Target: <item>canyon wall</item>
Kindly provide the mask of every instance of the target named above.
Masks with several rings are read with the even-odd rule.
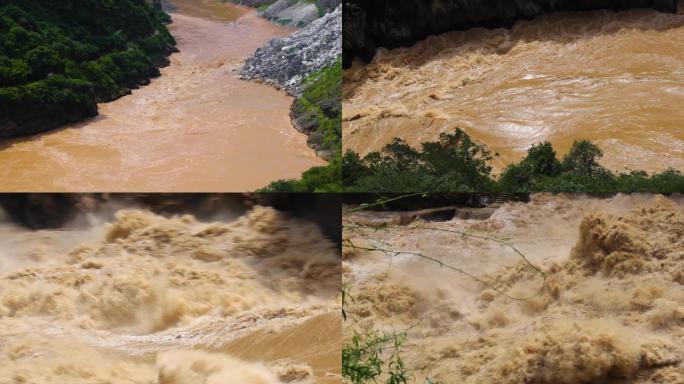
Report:
[[[413,0],[403,1],[381,0],[344,0],[344,25],[343,35],[344,65],[348,67],[354,57],[360,57],[369,62],[378,47],[392,48],[402,46],[409,46],[429,35],[437,34],[452,30],[463,30],[475,27],[495,28],[500,27],[511,27],[518,19],[529,19],[545,12],[608,9],[620,10],[632,8],[652,8],[665,12],[677,12],[677,0],[483,0]]]

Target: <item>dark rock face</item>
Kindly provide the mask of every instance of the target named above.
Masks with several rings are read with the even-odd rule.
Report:
[[[604,9],[621,10],[632,8],[651,8],[664,12],[676,12],[678,0],[400,0],[345,0],[343,14],[343,34],[344,66],[349,66],[356,55],[369,62],[378,46],[390,48],[412,45],[428,36],[454,30],[463,30],[475,27],[493,28],[502,27],[510,28],[518,19],[530,19],[544,12]]]

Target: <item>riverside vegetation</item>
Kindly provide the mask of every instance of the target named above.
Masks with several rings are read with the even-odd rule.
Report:
[[[297,130],[308,135],[308,145],[316,151],[319,157],[328,161],[328,165],[311,168],[298,179],[286,179],[276,180],[261,190],[267,192],[342,192],[341,175],[341,94],[342,72],[342,12],[340,0],[300,1],[241,0],[242,4],[258,8],[261,16],[282,24],[284,19],[293,20],[287,24],[303,27],[289,36],[271,41],[246,61],[241,73],[242,78],[259,81],[283,90],[296,98],[290,113],[292,123]],[[309,20],[315,14],[316,20]]]
[[[684,1],[627,0],[623,1],[543,0],[507,1],[503,0],[377,1],[344,1],[344,64],[343,123],[343,151],[350,149],[362,155],[380,150],[397,136],[416,149],[424,142],[439,140],[439,134],[460,127],[476,140],[500,155],[490,162],[496,173],[526,156],[527,149],[547,139],[560,154],[568,153],[575,140],[589,139],[605,153],[600,165],[616,172],[632,169],[650,173],[667,171],[668,167],[684,171],[683,133],[684,115],[679,107],[684,99],[679,87],[682,82],[684,55]]]
[[[499,177],[493,177],[490,162],[496,156],[485,146],[475,142],[458,127],[452,134],[441,134],[438,141],[422,143],[421,149],[412,148],[404,140],[397,138],[378,152],[372,152],[363,157],[350,150],[345,152],[342,162],[343,183],[347,192],[419,192],[423,191],[448,192],[498,191],[513,192],[653,192],[668,193],[684,191],[684,175],[678,170],[670,169],[657,173],[649,174],[643,171],[614,172],[602,166],[599,161],[604,154],[599,147],[587,140],[576,140],[568,153],[560,161],[550,142],[543,142],[529,148],[526,157],[519,162],[507,166]]]
[[[341,61],[338,60],[335,64],[311,75],[307,81],[307,85],[302,96],[295,101],[292,112],[296,123],[300,129],[310,133],[310,144],[320,150],[324,150],[332,154],[330,163],[325,166],[311,168],[303,174],[301,179],[279,180],[272,183],[261,191],[264,192],[337,192],[342,190],[341,175],[341,108],[340,99],[341,77]]]
[[[154,4],[145,0],[122,0],[118,1],[96,0],[85,2],[69,0],[59,2],[35,0],[10,1],[0,4],[0,137],[11,137],[35,134],[97,114],[97,103],[114,100],[159,74],[158,68],[168,64],[167,56],[174,50],[175,41],[165,26],[171,19]]]

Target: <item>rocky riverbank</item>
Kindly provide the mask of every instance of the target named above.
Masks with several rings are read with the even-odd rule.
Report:
[[[510,1],[506,0],[440,0],[427,2],[420,0],[397,1],[389,0],[344,0],[344,66],[349,67],[354,57],[360,57],[368,61],[374,56],[376,48],[383,47],[392,48],[402,46],[410,46],[428,36],[454,30],[464,30],[475,27],[495,28],[500,27],[510,27],[519,19],[530,19],[543,13],[554,11],[607,9],[652,8],[665,12],[676,12],[678,0],[537,0]]]
[[[308,143],[322,159],[331,160],[339,150],[340,145],[341,83],[341,73],[336,65],[342,52],[342,8],[339,0],[330,0],[316,7],[321,11],[336,4],[336,8],[306,25],[289,36],[272,40],[265,46],[256,50],[253,56],[246,61],[241,73],[243,79],[260,81],[283,90],[297,98],[292,106],[291,115],[293,126],[299,131],[309,136]],[[269,18],[283,1],[277,1],[260,14]],[[258,7],[264,7],[263,1],[249,0],[242,3]]]
[[[334,11],[327,14],[287,37],[271,40],[265,47],[257,49],[253,56],[246,61],[241,73],[242,77],[246,79],[258,80],[286,91],[290,94],[297,96],[301,95],[305,87],[304,80],[310,75],[332,64],[340,56],[342,48],[342,10],[339,5]]]

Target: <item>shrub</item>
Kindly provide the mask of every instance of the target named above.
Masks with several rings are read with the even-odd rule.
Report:
[[[375,383],[378,377],[387,369],[387,384],[407,384],[411,378],[401,356],[402,348],[406,341],[407,336],[406,332],[387,332],[381,333],[376,330],[363,334],[354,331],[350,344],[344,345],[342,353],[342,376],[354,384]],[[384,351],[389,348],[389,354]]]
[[[491,169],[489,162],[493,158],[487,148],[474,142],[461,130],[457,128],[453,134],[441,134],[438,141],[423,143],[421,152],[411,147],[401,139],[396,138],[379,152],[372,152],[362,158],[349,150],[343,158],[343,176],[347,190],[353,192],[413,192],[428,191],[443,192],[447,191],[464,192],[491,189],[492,181],[490,177]]]
[[[383,148],[381,152],[372,152],[362,158],[352,151],[347,151],[342,159],[342,174],[345,190],[353,192],[481,192],[494,191],[517,192],[598,192],[603,193],[626,192],[648,192],[663,193],[684,192],[684,175],[673,169],[651,175],[641,170],[615,174],[598,163],[603,154],[602,150],[588,140],[576,141],[562,162],[557,159],[555,150],[548,141],[529,147],[526,157],[519,162],[507,166],[498,179],[492,178],[489,163],[493,158],[484,146],[472,142],[462,130],[456,129],[455,134],[441,135],[439,141],[422,143],[422,150],[414,149],[398,138]]]
[[[258,192],[342,192],[341,161],[340,156],[336,156],[328,165],[319,167],[314,167],[304,172],[300,180],[293,179],[285,180],[278,180],[271,183],[266,187],[258,190]]]

